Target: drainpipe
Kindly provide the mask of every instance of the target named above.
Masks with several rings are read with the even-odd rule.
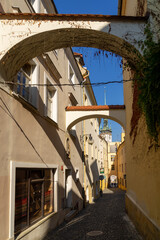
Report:
[[[89,71],[85,68],[84,68],[86,71],[85,75],[84,73],[83,76],[84,79],[83,84],[85,82],[87,77],[89,77]]]

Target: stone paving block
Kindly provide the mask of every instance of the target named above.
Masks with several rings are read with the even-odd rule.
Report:
[[[101,197],[93,204],[89,205],[77,215],[70,222],[62,224],[60,227],[54,230],[47,234],[46,238],[43,240],[143,240],[136,230],[133,224],[129,218],[126,214],[125,209],[125,192],[119,189],[108,189],[103,192],[103,197]]]

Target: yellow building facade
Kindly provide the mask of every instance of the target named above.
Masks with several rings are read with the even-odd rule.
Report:
[[[160,239],[160,192],[159,188],[160,184],[160,160],[160,150],[159,148],[155,151],[154,147],[151,147],[151,140],[148,134],[146,123],[146,121],[143,115],[140,116],[137,125],[133,129],[134,134],[131,134],[131,122],[135,105],[136,97],[135,90],[133,86],[132,82],[127,82],[129,83],[124,84],[124,103],[126,107],[126,123],[125,150],[126,154],[125,154],[127,163],[126,168],[127,181],[126,202],[126,209],[129,216],[131,218],[139,232],[141,232],[145,240],[156,240]],[[145,16],[148,12],[157,14],[159,5],[159,1],[149,0],[151,1],[139,0],[123,0],[119,2],[119,14],[129,16]],[[124,71],[123,77],[128,80],[134,78],[134,71]],[[153,18],[150,17],[149,19],[153,27],[159,26],[153,22]]]
[[[117,152],[116,157],[115,157],[118,164],[117,163],[118,167],[118,187],[123,190],[126,190],[127,186],[126,171],[126,166],[127,162],[126,164],[125,151],[125,141],[123,141],[119,146],[117,150]]]

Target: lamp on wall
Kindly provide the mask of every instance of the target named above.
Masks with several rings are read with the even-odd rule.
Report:
[[[83,142],[84,137],[87,137],[88,139],[88,144],[92,145],[94,142],[93,138],[91,134],[85,134],[81,136],[80,137],[80,141]]]

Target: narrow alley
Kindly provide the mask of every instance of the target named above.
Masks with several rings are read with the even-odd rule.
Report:
[[[43,240],[62,240],[66,239],[75,240],[88,240],[92,239],[101,240],[101,239],[106,240],[143,240],[137,232],[133,224],[129,219],[125,212],[125,192],[119,189],[107,189],[103,192],[103,196],[97,200],[94,204],[89,205],[83,210],[74,218],[69,222],[65,223],[55,230],[50,232]]]

